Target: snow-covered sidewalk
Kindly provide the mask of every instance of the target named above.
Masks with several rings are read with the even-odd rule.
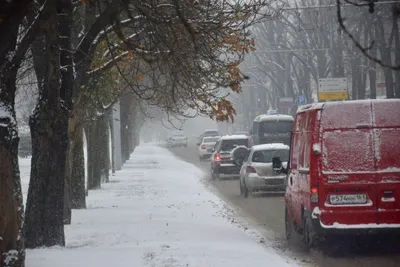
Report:
[[[103,184],[101,190],[90,191],[86,210],[73,210],[72,225],[66,227],[66,248],[35,249],[27,251],[26,266],[31,267],[92,267],[140,267],[144,266],[159,267],[179,267],[183,266],[202,267],[255,267],[268,266],[279,267],[296,265],[293,261],[279,254],[272,248],[259,243],[257,239],[222,216],[224,204],[219,198],[208,190],[201,181],[204,174],[194,165],[184,162],[177,158],[168,150],[154,145],[142,145],[137,148],[129,160],[115,176],[110,177],[111,183]],[[21,162],[21,173],[24,179],[24,191],[27,191],[27,180],[26,161]]]

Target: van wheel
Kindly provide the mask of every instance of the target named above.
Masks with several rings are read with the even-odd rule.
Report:
[[[285,207],[285,231],[286,239],[289,240],[291,239],[293,230],[293,225],[291,220],[289,216],[287,207]]]
[[[311,248],[315,245],[316,235],[312,228],[312,225],[310,217],[304,216],[303,221],[303,241],[305,245],[309,248]]]

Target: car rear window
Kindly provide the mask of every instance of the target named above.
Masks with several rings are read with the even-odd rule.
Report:
[[[229,151],[233,150],[236,146],[248,146],[248,139],[229,139],[227,140],[223,140],[221,146],[221,151]]]
[[[219,138],[217,137],[212,138],[214,137],[208,137],[210,138],[205,138],[203,139],[203,143],[213,143],[217,142]]]
[[[280,158],[282,162],[287,162],[289,157],[289,150],[285,149],[279,149],[277,150],[265,150],[255,151],[253,154],[252,158],[252,162],[263,163],[272,163],[272,159],[275,157],[279,157]]]
[[[207,131],[203,134],[206,135],[218,135],[218,131]]]

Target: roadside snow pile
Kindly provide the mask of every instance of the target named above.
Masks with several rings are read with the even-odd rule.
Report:
[[[91,267],[107,267],[112,266],[125,267],[140,267],[144,266],[175,267],[187,266],[198,267],[222,267],[247,266],[251,267],[270,266],[278,267],[295,266],[294,262],[279,255],[271,248],[264,246],[233,224],[220,216],[224,204],[201,184],[202,171],[195,166],[175,158],[168,150],[153,145],[144,145],[137,148],[121,171],[111,178],[111,182],[103,185],[102,190],[90,191],[86,210],[74,210],[72,225],[66,227],[66,248],[58,248],[27,250],[26,266],[33,267]],[[20,170],[25,179],[23,186],[27,186],[26,171]]]

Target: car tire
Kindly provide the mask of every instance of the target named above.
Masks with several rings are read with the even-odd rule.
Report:
[[[285,209],[285,232],[286,240],[290,240],[292,236],[293,230],[293,226],[292,222],[288,213],[288,210],[286,206]]]
[[[216,175],[213,170],[212,168],[211,171],[211,180],[215,180],[216,179]]]
[[[307,216],[304,216],[303,219],[303,241],[305,245],[309,248],[311,248],[315,245],[316,237],[315,233],[313,230],[311,220],[312,219]]]

